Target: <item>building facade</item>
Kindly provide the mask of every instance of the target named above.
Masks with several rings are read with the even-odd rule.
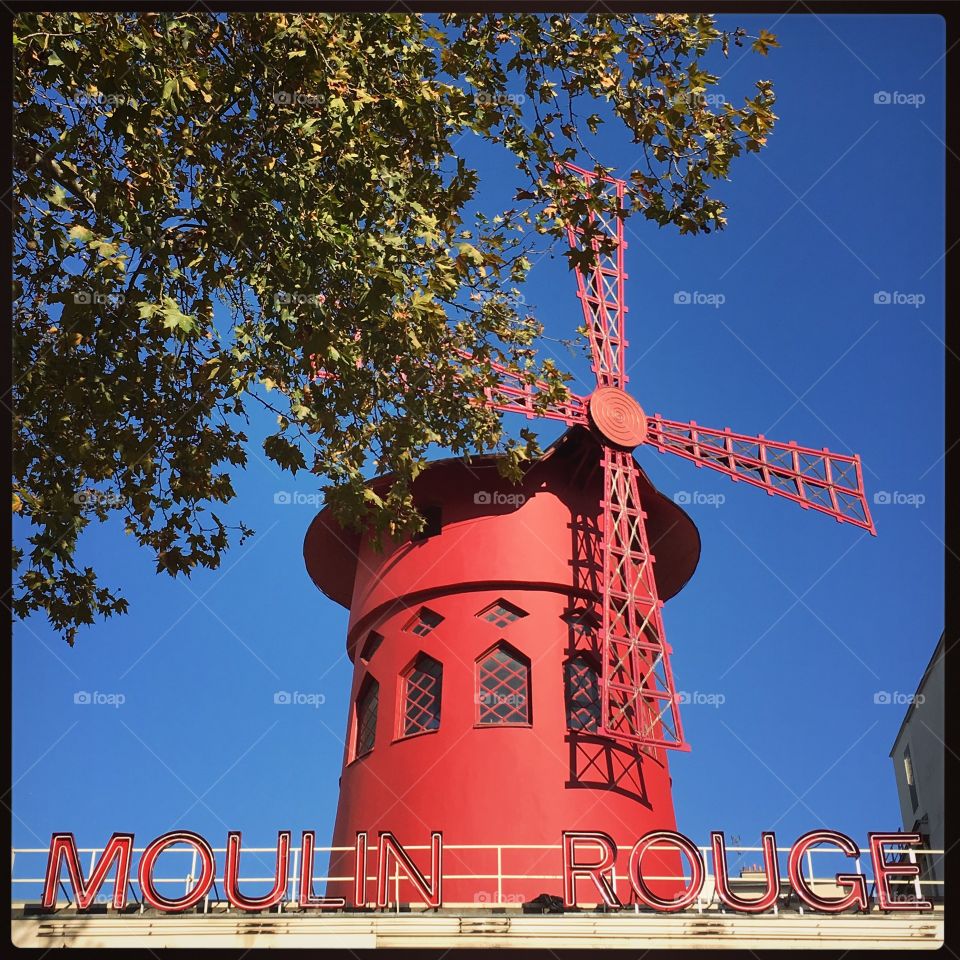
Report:
[[[913,696],[909,698],[907,709],[890,753],[894,765],[903,829],[920,833],[923,847],[936,851],[945,851],[944,815],[945,811],[944,778],[944,711],[945,705],[944,638],[942,634]],[[935,885],[927,882],[922,886],[927,899],[943,896],[944,863],[942,853],[920,858],[923,881],[939,881]]]

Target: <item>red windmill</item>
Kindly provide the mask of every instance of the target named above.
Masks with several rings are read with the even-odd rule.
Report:
[[[378,555],[323,510],[309,530],[304,551],[310,575],[325,593],[351,609],[347,648],[355,664],[353,698],[334,844],[347,848],[358,832],[392,831],[404,843],[423,843],[430,829],[443,829],[450,843],[559,843],[561,828],[593,827],[614,832],[675,828],[665,749],[687,750],[660,608],[693,574],[700,541],[689,518],[651,485],[631,453],[643,443],[875,533],[865,498],[860,458],[647,415],[627,391],[623,220],[591,212],[591,255],[577,258],[576,274],[597,388],[587,397],[573,395],[539,410],[533,402],[546,384],[529,384],[495,364],[503,381],[485,397],[489,407],[559,420],[571,427],[525,478],[524,529],[487,499],[464,500],[465,469],[455,460],[436,464],[418,480],[420,503],[445,512],[450,523],[432,548],[421,541]],[[491,676],[501,689],[520,690],[534,702],[525,712],[476,703]],[[490,623],[504,630],[516,620],[531,624],[527,650],[506,644],[491,647]],[[623,206],[625,182],[568,165],[570,170]],[[545,618],[559,616],[578,624],[565,655],[544,626]],[[547,751],[554,739],[571,744],[570,775],[556,780]],[[449,803],[449,791],[480,768],[492,777],[487,786]],[[542,729],[534,743],[489,735],[494,724],[535,731],[534,716]],[[567,704],[555,685],[529,683],[532,662],[567,681]],[[495,899],[486,883],[459,882],[454,900]],[[513,885],[526,898],[552,886],[540,878]],[[331,860],[333,875],[351,872],[346,851]],[[583,255],[583,231],[567,227],[570,245]],[[443,733],[457,739],[425,746],[422,733]],[[510,809],[500,810],[504,782],[512,789]],[[589,781],[585,769],[607,770],[607,780]],[[372,748],[383,726],[388,746],[378,754]],[[660,862],[675,876],[680,860],[663,856]],[[428,651],[445,622],[456,625]],[[559,530],[574,530],[573,545],[560,541]],[[463,854],[461,874],[476,870]],[[588,647],[593,661],[574,656]]]

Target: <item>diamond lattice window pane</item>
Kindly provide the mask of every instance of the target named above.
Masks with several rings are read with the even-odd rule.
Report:
[[[597,672],[585,657],[575,657],[566,663],[567,707],[567,725],[569,729],[593,731],[598,730],[601,709],[599,684]]]
[[[407,736],[439,728],[442,680],[442,665],[431,657],[421,656],[405,678],[405,702],[403,734]]]
[[[486,724],[529,723],[529,666],[515,656],[505,647],[498,647],[483,658],[479,666],[478,683],[479,723]]]
[[[525,611],[501,598],[481,611],[478,616],[500,629],[504,629],[514,622],[528,615]]]

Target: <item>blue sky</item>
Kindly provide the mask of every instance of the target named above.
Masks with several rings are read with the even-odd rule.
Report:
[[[716,828],[757,844],[762,829],[775,829],[784,844],[817,825],[837,828],[864,842],[866,831],[901,826],[889,751],[905,707],[876,696],[912,693],[942,629],[944,101],[943,22],[934,16],[782,16],[721,18],[721,24],[773,29],[782,45],[765,60],[740,49],[712,66],[722,77],[716,92],[738,101],[760,77],[774,80],[780,119],[764,153],[735,162],[732,181],[717,188],[729,205],[726,231],[692,239],[641,221],[630,223],[627,252],[631,391],[649,413],[862,455],[869,495],[888,493],[890,502],[872,504],[878,538],[648,448],[637,457],[661,490],[705,501],[686,507],[700,529],[704,549],[697,574],[664,611],[678,689],[703,695],[682,709],[690,751],[671,762],[679,829],[702,844]],[[115,829],[135,831],[139,843],[176,826],[197,830],[222,847],[227,829],[242,829],[248,842],[269,847],[280,828],[315,829],[322,845],[332,832],[351,669],[343,651],[347,613],[316,591],[302,566],[302,543],[314,506],[273,503],[279,490],[315,495],[315,480],[283,475],[252,446],[250,468],[237,479],[233,517],[242,515],[258,535],[227,555],[220,570],[173,582],[113,526],[90,532],[82,547],[107,582],[123,583],[131,613],[82,632],[71,650],[37,617],[15,627],[13,711],[14,846],[45,847],[53,830],[72,830],[83,846],[101,845]],[[570,337],[581,318],[573,278],[560,255],[538,260],[524,295],[553,338]],[[475,141],[461,146],[480,171],[491,207],[514,182],[511,164]],[[625,139],[605,132],[597,152],[624,175],[637,157]],[[578,377],[571,388],[588,393],[587,363],[548,340],[559,361]],[[274,704],[277,690],[323,695],[320,706]],[[675,304],[677,291],[723,294],[722,306]],[[123,696],[122,705],[75,704],[78,691]],[[559,432],[548,425],[540,433],[545,444]]]

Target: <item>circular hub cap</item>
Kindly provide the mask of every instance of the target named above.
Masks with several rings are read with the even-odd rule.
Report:
[[[645,414],[637,401],[620,388],[611,386],[597,388],[589,398],[589,412],[592,423],[601,436],[615,446],[632,449],[645,441],[647,433],[647,423]]]

